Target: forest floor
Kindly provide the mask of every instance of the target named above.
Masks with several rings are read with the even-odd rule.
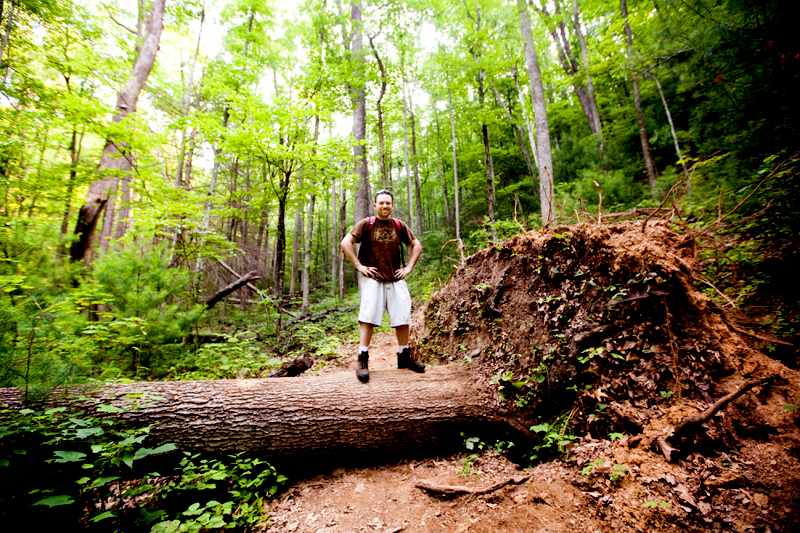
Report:
[[[635,448],[628,436],[615,442],[585,438],[571,450],[568,460],[547,462],[525,470],[495,452],[485,451],[464,469],[464,459],[473,452],[422,460],[404,460],[396,464],[358,468],[331,466],[331,470],[308,478],[293,480],[284,493],[271,502],[269,509],[272,524],[269,533],[340,533],[358,531],[386,533],[449,532],[554,532],[729,531],[741,532],[800,531],[800,462],[797,457],[800,441],[798,432],[782,435],[778,442],[749,441],[733,455],[709,458],[698,455],[677,464],[667,462],[662,455]],[[396,341],[390,333],[376,333],[370,352],[371,370],[396,369]],[[485,494],[448,496],[431,494],[416,486],[421,483],[482,489],[510,479],[528,478],[520,483],[511,482],[497,490]],[[355,373],[355,345],[341,347],[347,364],[324,371]],[[611,464],[625,465],[627,470],[620,480],[613,483],[608,475]],[[605,462],[586,476],[580,472],[593,460]],[[787,419],[794,418],[794,412],[786,412]]]
[[[694,244],[663,226],[628,224],[605,227],[586,224],[520,236],[475,254],[416,315],[411,348],[442,365],[460,363],[488,386],[506,387],[499,404],[526,421],[572,410],[571,440],[561,458],[525,469],[490,449],[467,451],[454,456],[403,460],[359,467],[338,464],[290,482],[285,491],[269,503],[270,533],[398,532],[557,532],[724,531],[764,533],[800,530],[800,400],[800,374],[763,354],[751,334],[739,334],[740,328],[693,285]],[[743,393],[689,435],[673,436],[674,427],[755,379],[768,379]],[[376,333],[370,351],[370,370],[396,369],[396,342],[392,334]],[[341,346],[343,364],[322,371],[355,373],[356,345]],[[422,484],[466,487],[473,492],[503,485],[480,494],[445,495],[418,487]],[[545,358],[550,368],[542,376],[542,355],[564,353],[563,362]],[[659,442],[675,444],[670,461]],[[408,370],[408,380],[419,378]]]

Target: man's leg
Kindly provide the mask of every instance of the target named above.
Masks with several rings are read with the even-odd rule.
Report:
[[[387,297],[387,306],[390,316],[391,325],[395,328],[398,344],[398,368],[407,368],[419,372],[424,372],[425,365],[411,358],[408,344],[410,325],[411,298],[405,281],[401,280],[393,284],[392,289]]]
[[[407,324],[405,325],[401,325],[395,328],[398,346],[407,346],[408,344],[410,326]]]
[[[364,322],[359,322],[359,338],[360,346],[368,348],[370,344],[373,331],[373,324]],[[406,341],[408,338],[408,326],[406,326]]]
[[[369,372],[368,365],[369,357],[368,350],[373,331],[374,323],[380,324],[385,306],[385,302],[381,284],[375,280],[368,278],[364,278],[361,282],[360,293],[359,330],[359,341],[360,345],[356,373],[359,380],[365,382],[369,380]]]

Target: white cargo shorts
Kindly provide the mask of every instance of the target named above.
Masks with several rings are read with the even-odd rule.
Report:
[[[384,311],[388,311],[391,328],[410,324],[411,306],[411,299],[405,279],[392,282],[383,282],[370,278],[363,277],[361,285],[360,308],[358,321],[380,326],[382,322]]]

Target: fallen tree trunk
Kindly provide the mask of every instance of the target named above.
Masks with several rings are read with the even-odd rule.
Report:
[[[115,385],[97,390],[71,389],[67,395],[51,398],[50,405],[68,405],[90,411],[105,403],[125,410],[117,415],[139,426],[156,424],[150,431],[151,445],[171,442],[186,451],[232,452],[245,451],[271,458],[310,458],[334,455],[348,455],[356,457],[398,455],[408,456],[450,453],[464,446],[462,432],[470,436],[522,426],[503,417],[491,394],[474,383],[466,372],[457,367],[442,366],[430,368],[422,375],[400,370],[373,371],[367,384],[360,383],[351,372],[308,377],[269,379],[128,383]],[[24,391],[17,389],[0,389],[0,401],[13,409],[22,408]],[[86,395],[90,403],[81,405],[76,399]]]

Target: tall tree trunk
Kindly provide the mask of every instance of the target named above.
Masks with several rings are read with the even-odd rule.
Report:
[[[365,145],[366,133],[366,97],[365,93],[366,79],[363,51],[362,33],[363,29],[362,14],[362,2],[360,0],[351,2],[352,42],[351,50],[354,63],[354,85],[351,90],[351,96],[354,104],[352,133],[353,141],[353,150],[358,187],[355,196],[354,214],[356,221],[368,217],[372,212],[372,207],[368,165],[367,164],[367,153]]]
[[[302,282],[302,315],[308,315],[310,303],[310,282],[309,278],[310,274],[310,267],[312,259],[311,254],[313,231],[313,222],[315,202],[315,194],[311,193],[308,197],[308,210],[307,215],[308,221],[304,246],[304,256]]]
[[[485,83],[484,85],[485,72],[480,63],[481,55],[473,46],[470,51],[475,61],[479,68],[476,78],[478,83],[478,95],[481,117],[481,129],[486,166],[487,195],[488,213],[490,224],[490,229],[493,241],[497,241],[497,237],[495,213],[495,190],[493,160],[492,160],[488,127],[483,116],[484,112],[485,96]],[[476,30],[479,34],[481,28],[480,7],[476,7]]]
[[[452,137],[453,172],[454,178],[454,195],[455,211],[454,215],[455,219],[456,238],[459,247],[461,246],[460,227],[459,183],[458,178],[456,139],[456,133],[454,113],[452,101],[452,94],[448,83],[448,102],[450,114]]]
[[[580,67],[572,51],[563,20],[559,0],[554,2],[557,21],[553,19],[547,10],[546,5],[543,1],[541,7],[536,6],[531,0],[531,3],[539,14],[547,27],[556,46],[559,62],[566,74],[572,78],[574,92],[578,98],[585,115],[592,134],[602,133],[596,103],[582,80],[578,78]]]
[[[509,107],[503,100],[499,92],[494,84],[491,85],[497,102],[503,109],[510,124],[523,154],[523,156],[531,176],[535,178],[535,172],[529,151],[523,139],[519,128],[514,120]]]
[[[373,36],[367,34],[372,52],[378,65],[381,77],[381,85],[379,94],[376,103],[378,129],[379,151],[379,167],[381,172],[382,186],[385,190],[388,186],[385,147],[384,128],[382,104],[382,100],[385,94],[387,85],[387,77],[384,65],[374,45]]]
[[[409,105],[411,128],[411,143],[413,162],[415,193],[417,226],[416,228],[417,236],[421,236],[424,230],[423,219],[423,214],[421,202],[421,192],[419,166],[416,147],[415,116],[413,110],[413,104],[412,105],[409,99]]]
[[[406,80],[404,77],[402,84],[402,104],[403,118],[404,160],[404,165],[406,177],[407,203],[408,211],[407,222],[412,231],[414,230],[414,212],[412,191],[411,187],[410,164],[408,132],[408,114],[406,88]],[[401,70],[405,70],[403,68],[401,62]]]
[[[191,103],[191,97],[193,90],[193,85],[194,73],[200,46],[201,38],[205,16],[204,10],[200,16],[200,25],[197,38],[197,42],[190,68],[188,82],[183,96],[182,117],[184,121],[188,118]],[[186,149],[186,126],[185,123],[180,132],[181,139],[180,140],[177,161],[174,187],[177,189],[182,186],[182,182]]]
[[[0,43],[0,65],[4,64],[3,63],[3,59],[5,51],[9,41],[11,29],[13,25],[14,14],[17,2],[16,0],[12,0],[7,20],[6,28]],[[0,17],[0,21],[3,19]]]
[[[153,0],[150,16],[146,26],[144,41],[127,82],[118,95],[115,114],[113,119],[118,124],[135,111],[139,95],[146,82],[154,63],[159,46],[163,23],[165,0]],[[71,261],[83,261],[89,266],[92,260],[92,238],[99,214],[106,205],[109,189],[117,183],[117,177],[103,177],[90,185],[85,202],[80,211],[74,232],[77,237],[71,248]],[[105,170],[116,170],[118,174],[127,175],[132,171],[133,158],[124,139],[107,138],[99,166],[101,174]]]
[[[66,236],[68,229],[72,198],[77,175],[77,171],[84,134],[87,127],[84,124],[79,138],[77,134],[77,126],[73,127],[70,145],[70,169],[66,195],[64,215],[62,220],[61,233],[62,237]]]
[[[579,4],[578,0],[573,0],[573,20],[574,28],[581,50],[583,68],[586,73],[586,83],[588,94],[588,99],[592,115],[590,123],[593,133],[602,135],[602,125],[599,114],[599,110],[595,96],[593,80],[589,72],[589,67],[588,50],[584,36],[581,29],[580,20]]]
[[[676,132],[669,108],[660,82],[656,76],[649,72],[646,75],[654,80],[657,86],[662,103],[663,104],[668,121],[676,152],[678,159],[682,165],[684,177],[688,179],[688,173],[685,162],[682,155],[681,149],[680,149]]]
[[[650,188],[652,194],[656,194],[657,190],[655,166],[653,162],[650,150],[643,111],[641,105],[641,99],[639,85],[639,76],[635,69],[634,60],[632,38],[632,34],[628,20],[628,13],[626,0],[620,0],[620,3],[624,26],[627,50],[631,71],[635,111],[637,118],[640,140]]]
[[[439,174],[441,182],[445,214],[445,219],[447,226],[452,225],[452,218],[448,203],[448,197],[447,188],[442,165],[441,142],[441,135],[438,110],[437,111],[434,105],[434,115],[436,119],[437,137],[436,136],[437,144],[437,170]]]
[[[289,297],[292,298],[296,297],[297,288],[299,261],[299,251],[301,236],[303,232],[304,221],[302,204],[299,202],[296,210],[294,222],[292,259],[291,266],[290,280]],[[298,177],[298,186],[302,190],[302,178]]]
[[[553,177],[552,156],[545,98],[536,49],[533,40],[529,13],[524,0],[517,0],[518,13],[526,61],[529,77],[532,103],[536,128],[538,156],[537,161],[539,173],[539,185],[542,221],[543,225],[549,224],[552,220],[552,205]]]
[[[536,171],[536,175],[538,175],[538,152],[534,135],[535,135],[535,130],[531,122],[527,108],[525,95],[520,85],[518,73],[516,66],[514,65],[513,74],[520,104],[525,123],[525,128],[528,138],[534,165]],[[536,183],[534,179],[534,186]]]
[[[273,277],[274,281],[274,288],[273,295],[278,300],[282,299],[284,284],[284,269],[286,245],[285,224],[286,207],[288,192],[291,176],[290,170],[280,178],[281,184],[278,194],[278,218],[277,222]]]

